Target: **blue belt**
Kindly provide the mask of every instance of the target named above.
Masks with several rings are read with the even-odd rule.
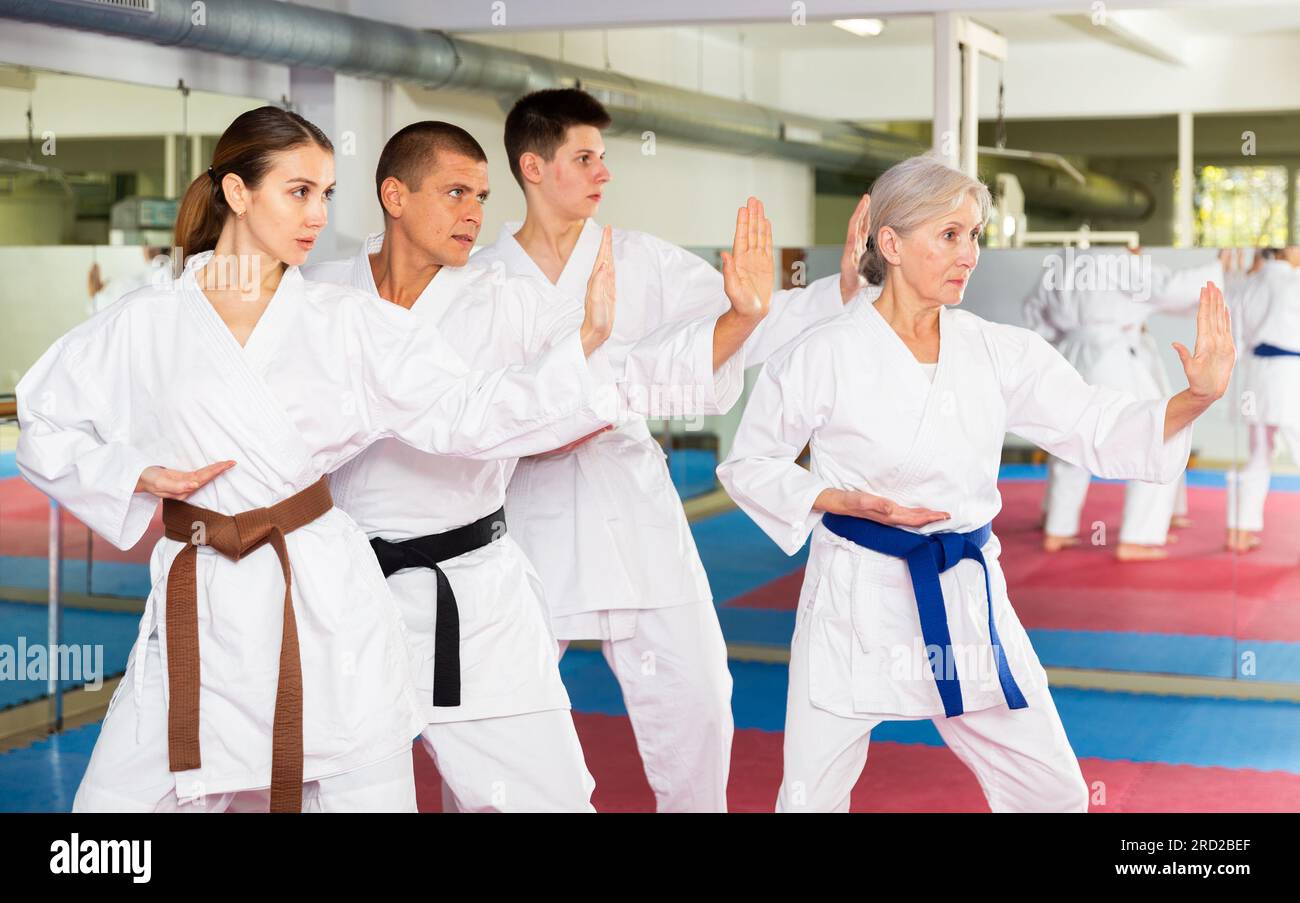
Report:
[[[1262,357],[1285,356],[1300,356],[1300,351],[1295,351],[1286,349],[1266,343],[1262,343],[1255,346],[1253,350],[1253,355]]]
[[[930,654],[930,663],[947,718],[964,713],[959,675],[956,670],[939,575],[964,559],[976,560],[984,570],[990,638],[1002,691],[1010,709],[1028,708],[1027,703],[1010,670],[996,629],[988,570],[981,548],[991,536],[991,523],[968,533],[943,532],[924,535],[850,516],[826,513],[821,522],[831,532],[862,547],[906,561],[915,595],[926,650],[943,649],[945,668]]]

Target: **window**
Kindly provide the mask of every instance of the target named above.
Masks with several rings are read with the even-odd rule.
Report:
[[[1195,214],[1195,245],[1203,247],[1281,246],[1287,244],[1290,229],[1287,205],[1288,172],[1285,166],[1239,166],[1223,167],[1207,165],[1199,169],[1193,199]],[[1178,186],[1178,172],[1175,172],[1175,193]]]

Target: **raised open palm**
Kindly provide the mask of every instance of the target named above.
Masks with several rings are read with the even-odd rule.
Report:
[[[732,253],[722,252],[724,289],[734,311],[747,318],[760,319],[766,315],[771,301],[775,271],[770,221],[765,217],[762,203],[757,198],[749,197],[746,207],[739,208]]]
[[[1235,360],[1235,348],[1232,337],[1230,313],[1219,288],[1212,281],[1201,289],[1197,320],[1197,333],[1194,351],[1190,352],[1185,346],[1176,342],[1172,344],[1183,366],[1191,393],[1200,398],[1218,399],[1226,392]]]
[[[584,305],[585,315],[581,330],[581,337],[585,353],[589,355],[609,337],[614,326],[616,305],[615,271],[612,249],[612,227],[604,226],[601,243],[588,283]]]
[[[861,286],[860,265],[861,257],[865,250],[870,231],[870,196],[864,193],[849,221],[840,266],[840,284],[842,299],[846,302],[856,295]]]

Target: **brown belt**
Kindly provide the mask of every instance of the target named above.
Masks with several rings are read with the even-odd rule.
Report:
[[[174,559],[168,576],[166,610],[168,674],[170,685],[168,720],[169,767],[172,772],[200,768],[199,729],[200,660],[198,635],[196,561],[198,545],[207,545],[236,562],[268,541],[275,549],[284,575],[283,623],[272,737],[271,812],[300,812],[303,771],[302,680],[299,644],[291,597],[291,571],[284,535],[326,514],[334,505],[324,476],[317,483],[272,506],[254,509],[230,516],[172,499],[164,499],[163,520],[166,537],[187,545]]]

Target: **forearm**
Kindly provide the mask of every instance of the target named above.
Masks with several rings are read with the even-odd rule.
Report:
[[[713,367],[715,372],[737,353],[757,327],[762,319],[743,316],[732,308],[717,318],[713,334]]]
[[[812,509],[815,512],[838,513],[845,513],[845,506],[842,500],[844,494],[842,490],[828,488],[821,491],[813,502]]]
[[[588,358],[601,346],[608,337],[607,333],[592,326],[584,321],[580,330],[580,339],[584,355]]]
[[[1188,388],[1170,398],[1165,414],[1164,437],[1166,441],[1179,433],[1207,410],[1214,401],[1213,397],[1198,396]]]
[[[592,366],[603,356],[597,353],[585,358],[576,331],[522,365],[469,372],[453,364],[452,352],[445,350],[442,338],[430,330],[417,330],[411,334],[412,345],[396,351],[397,365],[375,380],[378,398],[371,423],[377,430],[377,437],[391,436],[426,453],[489,460],[521,457],[556,448],[599,427],[600,417],[588,423],[578,423],[594,402],[603,382],[598,368]]]

